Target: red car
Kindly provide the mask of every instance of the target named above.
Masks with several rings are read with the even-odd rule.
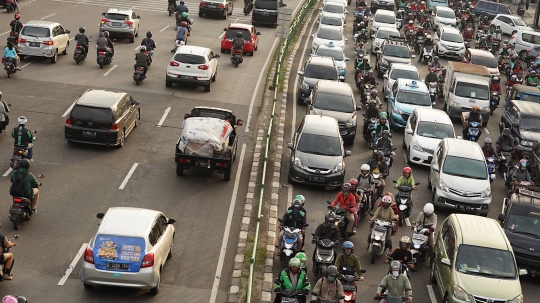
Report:
[[[245,41],[243,49],[244,53],[249,53],[251,57],[258,48],[258,37],[261,33],[256,31],[255,27],[252,25],[237,23],[231,23],[228,27],[224,29],[225,32],[221,41],[221,53],[230,52],[232,47],[232,39],[236,37],[237,32],[242,32],[243,37]]]

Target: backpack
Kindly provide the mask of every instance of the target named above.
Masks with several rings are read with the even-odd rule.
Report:
[[[29,172],[25,172],[22,176],[23,177],[19,177],[19,170],[17,170],[16,173],[17,174],[15,179],[11,187],[10,191],[10,195],[13,196],[24,197],[27,195],[25,194],[24,181]]]

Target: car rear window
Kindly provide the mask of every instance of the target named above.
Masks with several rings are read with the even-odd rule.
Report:
[[[384,48],[383,55],[387,56],[403,58],[410,58],[410,51],[408,47],[401,46],[395,45],[391,45],[387,44]]]
[[[259,9],[276,10],[278,9],[278,1],[264,0],[259,0],[255,2],[254,7]]]
[[[338,73],[336,68],[334,67],[311,64],[308,64],[305,69],[304,73],[304,77],[308,78],[312,78],[324,80],[337,80],[338,78]]]
[[[340,5],[332,3],[328,3],[323,6],[323,11],[325,12],[334,13],[343,14],[345,9],[344,8],[342,5]]]
[[[174,56],[174,60],[178,62],[190,64],[206,64],[205,57],[198,55],[179,53]]]
[[[494,57],[474,56],[473,56],[471,60],[471,64],[487,66],[485,67],[490,68],[497,68],[498,66],[497,58],[496,60]]]
[[[129,20],[129,16],[124,14],[108,13],[104,15],[104,17],[111,20]]]
[[[21,33],[22,35],[31,36],[39,38],[48,37],[50,36],[50,32],[49,28],[35,27],[29,26],[25,26],[22,31]]]
[[[111,109],[107,108],[101,108],[78,105],[75,105],[72,110],[70,116],[74,124],[79,124],[83,121],[89,121],[102,124],[112,124],[113,120],[113,115]]]
[[[251,34],[249,30],[245,29],[229,28],[229,29],[226,34],[227,39],[231,39],[235,38],[237,33],[240,32],[242,33],[242,38],[245,40],[250,40],[251,38]]]
[[[114,271],[137,272],[139,271],[145,254],[145,239],[138,237],[126,237],[100,234],[96,236],[93,249],[94,261],[96,269]]]
[[[381,23],[391,24],[395,24],[396,22],[395,16],[391,15],[389,15],[377,14],[375,17],[375,21]]]

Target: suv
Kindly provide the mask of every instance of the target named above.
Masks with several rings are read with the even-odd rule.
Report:
[[[312,92],[312,100],[309,104],[307,111],[307,115],[322,115],[335,118],[338,122],[340,133],[343,139],[347,143],[353,145],[357,130],[357,116],[356,111],[362,109],[361,105],[356,107],[353,93],[349,84],[327,80],[319,80]]]
[[[252,13],[252,17],[251,19],[252,25],[263,24],[273,25],[271,26],[277,27],[278,11],[279,7],[286,7],[282,0],[256,0],[253,7]]]
[[[453,58],[462,59],[465,53],[465,46],[464,41],[462,35],[459,30],[453,27],[441,26],[436,32],[434,36],[434,40],[435,54],[440,57],[444,56]]]
[[[20,50],[19,56],[22,61],[25,56],[30,56],[49,57],[52,63],[56,63],[59,51],[66,56],[69,45],[69,30],[65,30],[59,23],[46,21],[30,21],[25,23],[18,39],[18,43]]]
[[[395,5],[394,0],[372,0],[371,5],[371,10],[374,14],[378,9],[390,10],[388,11],[394,11],[394,9]]]
[[[474,7],[474,14],[478,17],[480,16],[482,12],[485,12],[485,15],[488,16],[488,19],[492,19],[498,14],[508,15],[512,15],[512,13],[508,5],[487,0],[479,0]]]
[[[463,63],[468,63],[476,65],[486,66],[486,67],[492,75],[499,77],[500,73],[498,67],[498,62],[494,55],[490,52],[486,50],[483,50],[470,48],[466,50],[463,59]]]
[[[379,78],[383,78],[383,76],[387,71],[392,63],[400,63],[411,64],[411,59],[415,58],[415,55],[411,55],[410,49],[405,42],[405,38],[390,37],[382,43],[380,48],[377,52],[376,58],[377,64],[376,62],[377,76]]]
[[[511,100],[523,100],[521,101],[540,103],[540,89],[539,91],[536,87],[526,86],[528,85],[515,84],[517,85],[513,85],[510,91],[509,96],[507,99],[506,103],[508,103],[510,99]]]
[[[140,16],[135,14],[133,10],[126,10],[109,8],[107,12],[102,13],[103,17],[100,24],[100,32],[107,31],[109,32],[109,37],[124,38],[129,39],[130,43],[134,43],[134,38],[138,36],[139,32],[139,22]]]
[[[381,9],[374,13],[374,17],[369,20],[373,22],[372,23],[370,30],[370,36],[374,35],[377,30],[381,27],[384,27],[397,28],[396,22],[397,22],[395,13],[393,11],[385,10]]]
[[[530,49],[534,48],[536,49],[540,44],[540,32],[531,31],[526,31],[520,30],[511,36],[513,37],[509,40],[509,44],[514,44],[515,48],[519,55],[521,60],[525,60]],[[536,60],[533,57],[532,60]]]
[[[298,94],[298,104],[304,104],[309,98],[313,89],[319,80],[332,80],[337,81],[339,78],[339,73],[335,62],[333,58],[313,56],[308,58],[308,59],[304,65],[303,69],[297,72],[299,76],[298,89],[297,96]]]
[[[540,104],[532,102],[525,102],[516,100],[512,100],[506,105],[499,124],[499,128],[501,133],[504,128],[509,128],[511,131],[511,136],[514,138],[517,151],[524,153],[527,157],[533,146],[540,138]]]
[[[233,2],[230,0],[204,0],[199,3],[199,9],[198,16],[202,18],[204,14],[211,15],[216,15],[222,17],[223,19],[227,19],[227,17],[233,13]]]
[[[212,50],[205,47],[186,45],[180,45],[177,49],[167,68],[166,75],[166,87],[172,87],[172,83],[192,84],[190,85],[204,86],[205,92],[210,92],[211,82],[215,82],[217,73],[218,63],[217,58],[221,58],[218,54],[214,54]]]
[[[524,22],[520,16],[515,16],[503,14],[497,14],[490,24],[490,30],[494,31],[496,28],[496,26],[500,26],[500,28],[504,34],[511,36],[519,30],[528,31],[535,31]]]
[[[123,147],[125,139],[138,124],[140,119],[140,103],[132,98],[129,94],[121,92],[114,92],[103,90],[94,90],[90,89],[85,92],[75,103],[68,116],[65,122],[65,139],[70,143],[77,142],[101,145]]]

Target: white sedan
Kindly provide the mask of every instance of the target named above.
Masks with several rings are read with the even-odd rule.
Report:
[[[312,43],[312,49],[311,53],[315,53],[318,46],[332,43],[335,47],[344,47],[345,41],[348,41],[348,39],[344,38],[343,31],[342,27],[331,26],[325,25],[321,25],[318,29],[316,33],[312,35],[313,40]]]

